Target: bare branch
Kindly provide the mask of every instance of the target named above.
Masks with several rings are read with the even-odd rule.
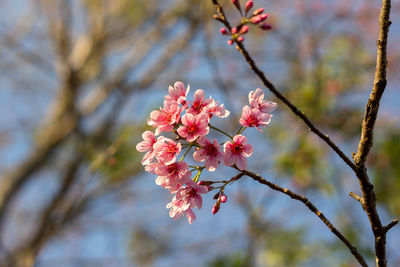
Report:
[[[388,224],[388,225],[384,227],[385,232],[387,232],[393,227],[398,224],[399,220],[397,219],[394,220]]]
[[[250,67],[268,89],[279,99],[297,116],[309,127],[311,131],[315,134],[331,147],[336,154],[351,168],[355,171],[358,170],[354,164],[349,157],[347,157],[344,153],[329,137],[329,136],[321,132],[302,111],[301,111],[289,100],[282,94],[276,88],[266,77],[263,71],[260,70],[253,59],[248,52],[242,43],[235,40],[237,47],[239,51],[243,56]],[[226,17],[222,7],[218,2],[218,0],[212,0],[217,11],[218,15],[218,20],[222,22],[230,31],[232,27]]]
[[[330,231],[340,239],[348,248],[357,260],[362,266],[366,267],[368,266],[363,257],[358,251],[344,235],[326,218],[322,212],[318,210],[315,206],[309,199],[304,196],[298,194],[286,188],[283,188],[267,180],[261,176],[247,170],[239,170],[244,174],[250,177],[256,181],[267,186],[276,191],[283,193],[291,198],[301,202],[306,206],[328,227]]]

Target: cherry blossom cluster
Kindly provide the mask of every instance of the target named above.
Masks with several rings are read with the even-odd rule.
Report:
[[[170,191],[174,196],[171,202],[167,204],[170,217],[175,219],[183,215],[187,216],[190,224],[196,217],[192,209],[196,207],[200,209],[202,205],[202,195],[214,189],[220,189],[214,198],[217,200],[212,210],[213,215],[220,209],[220,203],[227,202],[227,197],[224,193],[225,186],[238,179],[232,179],[228,181],[199,181],[200,176],[204,169],[210,172],[214,171],[222,164],[244,170],[247,166],[247,159],[253,152],[252,146],[247,143],[247,139],[242,133],[247,127],[256,127],[259,131],[270,123],[272,117],[271,113],[276,107],[276,103],[264,100],[264,94],[259,88],[249,93],[249,105],[244,106],[240,120],[241,125],[236,135],[232,136],[222,130],[215,127],[210,123],[213,117],[226,118],[231,113],[211,97],[206,98],[203,90],[199,89],[195,91],[193,100],[188,100],[189,86],[185,87],[182,82],[176,81],[174,87],[170,86],[162,107],[151,112],[147,123],[155,129],[154,131],[145,131],[142,135],[143,140],[136,147],[138,151],[145,152],[142,162],[147,172],[157,175],[156,184]],[[222,133],[229,139],[223,143],[223,150],[217,139],[207,137],[211,129]],[[205,165],[190,165],[184,160],[192,149],[194,150],[192,155],[195,162],[203,163]],[[221,182],[222,186],[216,187],[210,185]],[[184,151],[180,159],[177,158]]]
[[[224,35],[229,35],[232,37],[226,42],[230,45],[232,45],[236,39],[239,43],[244,41],[244,35],[249,31],[249,27],[247,24],[259,26],[258,27],[263,30],[271,30],[271,25],[265,22],[269,15],[265,13],[263,8],[259,8],[249,14],[254,5],[253,0],[248,0],[245,5],[243,13],[243,11],[239,0],[232,0],[232,2],[236,8],[240,13],[242,18],[240,24],[230,29],[224,27],[220,29],[220,33]]]

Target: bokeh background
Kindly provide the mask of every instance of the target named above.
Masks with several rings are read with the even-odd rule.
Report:
[[[178,80],[191,85],[190,98],[198,87],[225,105],[232,114],[226,119],[216,119],[213,123],[229,132],[237,130],[241,107],[246,104],[249,91],[261,86],[269,100],[277,101],[262,85],[236,50],[226,44],[227,37],[219,34],[220,23],[212,19],[214,11],[210,1],[200,0],[13,0],[2,0],[0,14],[0,184],[0,260],[4,266],[264,266],[358,266],[351,254],[306,207],[247,178],[243,178],[227,188],[228,201],[216,215],[211,215],[213,193],[205,195],[203,209],[195,211],[198,219],[190,226],[185,218],[171,220],[165,207],[172,197],[166,190],[155,185],[155,175],[145,174],[140,162],[142,156],[135,148],[144,130],[150,129],[146,122],[150,112],[160,106],[169,86]],[[273,30],[265,32],[253,27],[246,36],[245,45],[274,84],[350,155],[358,143],[363,110],[373,81],[378,25],[379,1],[283,0],[255,0],[255,6],[266,8]],[[359,204],[347,195],[351,191],[359,193],[357,180],[351,170],[300,122],[281,102],[269,127],[261,133],[254,129],[245,130],[254,149],[248,168],[281,185],[308,196],[361,251],[373,265],[373,237],[366,217]],[[393,1],[388,53],[389,60],[387,89],[383,97],[375,133],[374,146],[368,160],[368,170],[376,186],[379,210],[385,223],[400,216],[400,147],[399,34],[399,2]],[[400,266],[400,227],[394,227],[388,235],[388,259],[391,266]],[[234,170],[224,167],[214,173],[203,173],[202,180],[227,179],[236,174]],[[228,0],[222,1],[232,22],[240,22],[240,16]],[[214,132],[215,137],[224,142],[224,137]]]

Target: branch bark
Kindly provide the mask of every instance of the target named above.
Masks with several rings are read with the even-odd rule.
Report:
[[[391,0],[382,0],[382,3],[379,16],[379,37],[377,41],[377,53],[376,68],[373,87],[366,105],[365,112],[362,124],[361,136],[356,154],[352,156],[357,169],[356,173],[362,193],[364,202],[363,208],[367,214],[375,239],[375,244],[376,264],[378,267],[387,266],[386,253],[386,237],[387,229],[383,227],[378,213],[376,207],[376,195],[373,185],[370,181],[365,165],[368,154],[373,144],[373,135],[375,123],[378,113],[380,101],[386,87],[387,49],[388,35],[390,24],[390,18]]]
[[[387,83],[386,79],[387,57],[387,45],[388,33],[391,22],[390,19],[391,0],[382,0],[382,4],[379,17],[379,38],[377,42],[377,59],[374,83],[371,93],[366,106],[364,118],[362,124],[362,131],[357,153],[353,154],[353,158],[354,162],[350,160],[332,140],[318,129],[308,118],[308,117],[276,89],[274,85],[268,80],[263,72],[259,69],[250,55],[242,43],[235,40],[237,45],[236,47],[243,56],[250,67],[263,83],[272,93],[289,107],[293,113],[301,119],[309,128],[335,151],[339,156],[354,172],[358,179],[362,193],[362,197],[358,197],[353,193],[350,195],[360,202],[368,217],[375,239],[375,245],[376,263],[378,267],[384,267],[387,265],[386,256],[386,232],[398,222],[395,220],[387,226],[383,227],[378,213],[376,207],[376,196],[373,185],[370,181],[365,165],[366,160],[373,143],[373,131],[379,108],[379,104]],[[230,31],[232,28],[226,17],[222,7],[217,0],[212,0],[218,15],[213,16],[218,20],[224,24]]]
[[[291,198],[301,202],[325,224],[333,234],[337,236],[347,247],[361,265],[362,266],[366,267],[368,266],[365,260],[362,255],[358,252],[357,248],[353,246],[349,240],[326,218],[322,212],[315,207],[315,206],[309,199],[286,188],[283,188],[267,180],[261,176],[257,174],[247,170],[242,170],[241,172],[256,181],[267,186],[273,190],[283,193]]]
[[[330,146],[333,150],[349,167],[355,171],[358,170],[354,164],[349,157],[347,157],[341,149],[331,140],[327,134],[325,134],[314,125],[313,122],[288,99],[281,93],[278,90],[267,78],[263,71],[258,67],[242,43],[235,40],[237,47],[239,51],[243,56],[250,67],[268,89],[279,99],[297,116],[308,126],[310,130]],[[222,7],[218,2],[218,0],[212,0],[218,14],[218,20],[222,22],[230,31],[232,28],[229,22],[226,17]]]

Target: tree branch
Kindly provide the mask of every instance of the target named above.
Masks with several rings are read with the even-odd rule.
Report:
[[[341,159],[351,168],[356,172],[357,168],[354,164],[349,157],[347,157],[344,153],[329,137],[329,136],[321,132],[302,111],[299,110],[293,103],[277,90],[275,86],[267,79],[263,71],[260,70],[253,59],[248,52],[242,43],[235,40],[237,47],[239,51],[243,56],[250,67],[268,89],[279,99],[297,116],[309,127],[311,131],[319,137],[332,148]],[[218,2],[218,0],[212,0],[218,14],[218,20],[222,22],[230,31],[232,27],[226,17],[222,7]]]
[[[386,227],[383,227],[378,213],[376,207],[376,196],[373,185],[369,179],[365,165],[366,160],[373,143],[373,131],[379,108],[380,101],[387,84],[386,78],[387,58],[387,44],[389,28],[391,23],[390,18],[391,0],[382,0],[382,4],[379,17],[379,38],[377,42],[377,53],[376,68],[373,87],[370,94],[366,107],[362,125],[361,136],[358,148],[357,153],[353,155],[354,162],[358,170],[356,173],[359,180],[361,190],[363,195],[364,203],[363,207],[368,216],[375,239],[375,245],[376,263],[378,267],[387,266],[386,253],[386,234],[389,229],[395,225],[394,221]]]
[[[322,212],[317,209],[313,203],[311,203],[309,199],[304,196],[298,194],[286,188],[283,188],[267,180],[261,176],[247,170],[242,170],[241,172],[256,181],[269,187],[273,190],[283,193],[291,198],[301,202],[306,206],[328,227],[331,232],[335,235],[347,246],[350,251],[361,265],[365,267],[368,266],[363,257],[358,251],[344,235],[326,218]]]

